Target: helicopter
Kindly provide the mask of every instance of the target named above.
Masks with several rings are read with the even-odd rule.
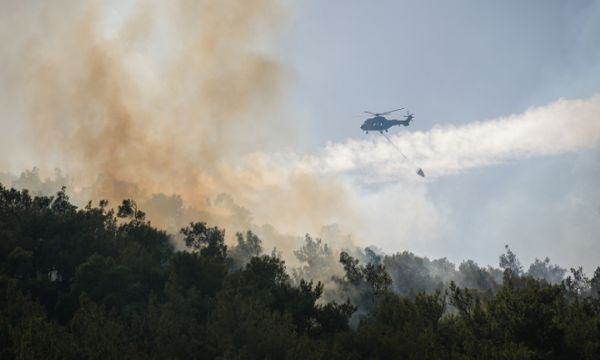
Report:
[[[364,122],[359,128],[363,130],[368,134],[369,131],[379,131],[380,133],[387,132],[390,127],[397,125],[409,126],[410,122],[414,119],[414,114],[412,114],[407,111],[407,113],[404,120],[389,120],[385,118],[385,116],[397,111],[403,110],[405,108],[397,109],[381,113],[374,113],[369,111],[365,111],[365,113],[375,116],[364,121]]]
[[[385,118],[385,116],[397,111],[403,110],[404,108],[392,110],[382,113],[374,113],[366,110],[365,113],[375,116],[364,121],[364,123],[359,127],[368,134],[369,131],[379,131],[396,150],[405,159],[415,165],[386,134],[384,134],[384,130],[387,134],[389,128],[396,125],[400,125],[409,126],[410,122],[414,119],[414,114],[410,113],[407,110],[404,120],[389,120]],[[425,172],[419,167],[416,172],[418,176],[425,178]]]

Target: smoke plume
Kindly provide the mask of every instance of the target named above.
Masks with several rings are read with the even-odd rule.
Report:
[[[406,162],[383,137],[375,135],[368,140],[349,140],[343,143],[328,144],[321,156],[303,159],[304,165],[332,173],[360,173],[362,180],[379,182],[408,177],[418,180],[414,175],[414,164],[424,169],[429,178],[453,174],[477,167],[486,166],[508,161],[536,156],[553,155],[594,147],[600,142],[600,94],[585,100],[559,100],[548,105],[531,109],[521,114],[457,126],[436,126],[428,131],[403,132],[390,138],[414,163]]]
[[[72,177],[72,183],[81,198],[119,200],[127,197],[147,201],[153,223],[166,226],[174,221],[163,216],[170,210],[221,225],[233,225],[233,231],[244,230],[252,220],[249,214],[239,217],[239,203],[251,210],[260,223],[286,224],[281,230],[297,232],[317,231],[320,226],[351,214],[343,183],[332,177],[287,167],[282,171],[271,168],[264,154],[294,142],[296,133],[284,116],[286,91],[289,81],[286,69],[270,53],[269,47],[285,27],[286,11],[279,0],[218,1],[82,2],[62,0],[57,2],[5,2],[0,5],[2,70],[0,81],[6,105],[0,117],[6,133],[18,134],[18,144],[6,145],[7,160],[0,165],[13,171],[38,165],[43,169],[59,168]],[[219,193],[231,194],[236,203],[224,197],[214,198]]]

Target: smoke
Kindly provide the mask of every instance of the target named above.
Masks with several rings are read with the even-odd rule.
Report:
[[[0,83],[6,106],[0,116],[6,136],[4,168],[19,170],[41,164],[42,168],[59,168],[72,177],[71,182],[84,202],[88,200],[134,198],[146,203],[153,222],[167,227],[196,216],[237,231],[248,229],[250,221],[277,224],[280,231],[298,233],[315,232],[324,224],[335,222],[340,217],[351,217],[352,210],[343,184],[334,177],[290,168],[271,168],[266,154],[283,146],[292,146],[299,136],[284,116],[286,92],[289,82],[288,71],[271,53],[270,45],[285,28],[287,13],[279,0],[217,1],[82,2],[62,0],[57,2],[4,2],[0,5],[2,69]],[[231,194],[234,200],[215,196],[221,193]],[[177,221],[167,215],[171,211],[179,216]]]
[[[266,26],[276,4],[272,1],[224,2],[173,2],[132,9],[114,36],[104,35],[106,11],[100,4],[82,5],[63,1],[64,4],[36,4],[41,16],[32,18],[27,8],[31,28],[43,27],[41,34],[15,46],[22,54],[22,62],[17,70],[20,76],[19,90],[29,103],[27,119],[37,157],[43,159],[46,154],[57,154],[70,172],[81,174],[80,179],[90,181],[100,175],[132,182],[149,191],[166,191],[198,189],[205,195],[214,181],[201,173],[218,173],[221,162],[270,143],[269,138],[282,130],[275,119],[261,115],[263,108],[276,107],[285,86],[285,70],[268,56],[252,51],[252,41],[259,37],[261,24]],[[168,39],[160,39],[155,33],[160,26],[166,26],[171,33]],[[250,132],[263,126],[268,131]]]
[[[548,105],[531,109],[521,114],[457,126],[436,126],[428,131],[404,132],[391,137],[392,141],[430,177],[439,177],[458,173],[473,168],[536,156],[553,155],[570,152],[597,145],[600,141],[600,94],[585,100],[559,100]],[[375,134],[368,140],[349,140],[343,143],[330,143],[320,156],[303,160],[306,165],[325,172],[359,174],[362,182],[380,182],[409,177],[418,180],[414,175],[414,166],[400,157],[391,145],[382,137]]]

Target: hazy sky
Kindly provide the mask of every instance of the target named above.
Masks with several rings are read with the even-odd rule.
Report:
[[[58,2],[0,2],[0,153],[0,171],[19,172],[37,165],[49,172],[56,166],[78,180],[81,189],[105,174],[119,186],[105,188],[115,197],[134,196],[119,181],[137,184],[148,193],[179,193],[188,206],[209,211],[206,199],[227,191],[237,204],[251,210],[255,225],[269,224],[286,233],[318,235],[319,226],[337,223],[362,246],[374,245],[388,252],[407,250],[423,255],[495,265],[508,243],[526,265],[546,256],[564,267],[583,265],[588,273],[600,264],[600,80],[600,1],[472,1],[245,0],[204,2],[144,0],[89,2],[62,0]],[[391,138],[415,163],[406,162],[379,134],[364,134],[359,128],[364,110],[379,112],[405,106],[417,117],[410,127],[390,130]],[[424,167],[426,180],[415,175],[416,167]]]
[[[357,128],[363,119],[357,117],[363,110],[382,111],[404,106],[417,115],[412,127],[392,131],[426,131],[435,125],[462,124],[521,113],[534,106],[542,106],[559,99],[586,99],[600,91],[600,1],[330,1],[306,0],[291,3],[293,24],[284,39],[284,56],[294,75],[293,104],[305,115],[301,127],[310,134],[314,146],[377,135],[365,135]],[[389,251],[408,249],[429,256],[446,256],[455,261],[467,258],[496,265],[504,244],[509,244],[527,265],[535,257],[550,256],[552,260],[566,266],[581,264],[590,270],[599,264],[600,244],[600,194],[596,184],[600,181],[600,152],[597,146],[554,156],[536,156],[511,160],[502,164],[472,169],[417,185],[397,181],[361,187],[370,205],[364,217],[381,217],[381,228],[372,230],[380,246]],[[420,231],[436,227],[432,234],[404,234],[397,224],[407,217],[414,222],[424,222],[423,216],[436,217]],[[418,193],[420,208],[412,215],[411,191]],[[570,131],[567,117],[564,121],[565,134]]]

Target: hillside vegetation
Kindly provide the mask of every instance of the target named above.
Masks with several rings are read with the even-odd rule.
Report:
[[[567,278],[563,269],[538,260],[525,272],[510,249],[500,257],[500,269],[482,268],[472,261],[464,261],[457,270],[446,259],[430,260],[407,252],[386,256],[365,248],[359,255],[348,249],[334,258],[322,241],[308,237],[296,255],[306,266],[292,273],[278,254],[264,255],[260,239],[251,232],[237,235],[237,244],[229,248],[224,244],[224,230],[196,221],[180,231],[187,250],[177,251],[169,234],[152,226],[133,200],[126,200],[113,212],[105,201],[79,209],[70,202],[63,188],[55,197],[32,197],[26,192],[0,187],[0,359],[102,359],[113,358],[142,359],[367,359],[600,359],[600,268],[588,279],[581,269],[572,269]],[[329,291],[318,279],[331,260],[343,268],[343,275],[330,277]]]

